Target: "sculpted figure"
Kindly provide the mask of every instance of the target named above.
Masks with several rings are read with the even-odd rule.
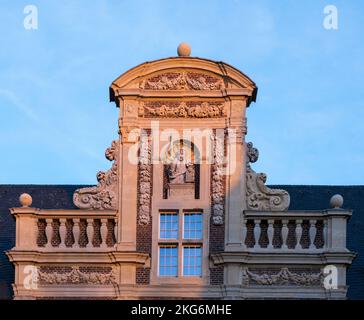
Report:
[[[184,154],[184,150],[180,149],[175,158],[174,158],[172,163],[170,163],[167,170],[168,174],[169,183],[172,184],[180,184],[194,182],[194,173],[193,164],[186,161]]]

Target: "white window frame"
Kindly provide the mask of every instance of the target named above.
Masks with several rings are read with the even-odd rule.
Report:
[[[163,279],[163,281],[167,281],[171,278],[171,281],[178,279],[182,281],[195,281],[199,282],[202,281],[205,271],[203,271],[207,268],[206,263],[204,257],[204,253],[207,249],[206,245],[207,239],[206,235],[204,231],[206,222],[206,218],[204,213],[202,209],[185,209],[181,210],[168,209],[164,210],[160,210],[158,213],[158,229],[157,252],[157,275],[158,279]],[[177,276],[170,276],[160,275],[160,248],[164,246],[176,246],[178,254],[177,259]],[[191,275],[183,275],[184,252],[183,251],[184,247],[188,247],[189,246],[197,246],[201,248],[201,273],[199,276]],[[195,213],[201,214],[202,218],[202,238],[195,239],[189,238],[184,238],[184,222],[185,214],[190,214]],[[177,214],[178,218],[178,238],[160,238],[161,214]]]

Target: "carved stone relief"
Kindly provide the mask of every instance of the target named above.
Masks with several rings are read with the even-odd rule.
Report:
[[[226,109],[224,104],[219,102],[199,102],[193,101],[180,103],[176,102],[165,101],[163,102],[151,102],[142,104],[139,108],[139,117],[150,118],[154,117],[165,118],[217,118],[226,116]]]
[[[225,182],[223,169],[224,158],[225,152],[224,141],[225,137],[218,137],[215,132],[212,137],[213,141],[213,152],[214,160],[212,166],[212,174],[211,191],[212,213],[212,221],[214,225],[222,225],[224,222],[225,191],[224,181]]]
[[[145,136],[141,138],[140,146],[140,153],[138,169],[138,173],[139,177],[138,182],[138,223],[141,225],[146,225],[150,222],[151,206],[152,179],[151,151],[151,147],[150,143],[149,138]]]
[[[287,191],[279,189],[273,189],[269,188],[265,185],[266,179],[266,174],[262,173],[257,173],[251,168],[250,163],[254,163],[258,160],[259,154],[258,149],[254,148],[252,143],[248,142],[246,147],[247,161],[246,186],[247,208],[252,210],[273,211],[283,211],[288,209],[290,202],[290,197]]]
[[[86,268],[77,266],[59,268],[62,269],[70,269],[70,271],[59,270],[55,267],[42,266],[38,270],[37,274],[38,280],[41,284],[74,284],[107,285],[112,285],[116,284],[116,278],[114,269],[111,267],[99,268],[93,267],[93,271],[81,270]]]
[[[168,185],[175,184],[186,184],[195,182],[195,172],[194,157],[194,153],[190,146],[180,141],[176,141],[178,142],[171,143],[165,156],[166,168],[166,172],[168,180]]]
[[[140,89],[151,90],[220,90],[225,88],[225,85],[222,79],[216,78],[209,75],[200,73],[192,72],[171,72],[158,75],[141,81],[139,85]]]
[[[282,268],[279,270],[269,272],[265,269],[264,271],[258,270],[254,272],[250,271],[247,267],[243,269],[242,284],[244,287],[248,287],[252,285],[256,285],[269,286],[278,285],[282,286],[286,285],[303,286],[322,286],[324,275],[320,270],[297,270],[296,272],[292,272],[287,268]]]
[[[106,150],[105,155],[108,160],[114,161],[112,167],[106,172],[101,171],[97,173],[97,179],[98,183],[97,186],[91,187],[82,188],[78,189],[74,192],[73,199],[74,204],[81,209],[116,210],[117,206],[117,192],[118,170],[117,158],[118,154],[118,141],[113,141],[111,147]]]

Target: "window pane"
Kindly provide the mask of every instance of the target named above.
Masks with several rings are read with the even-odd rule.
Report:
[[[167,213],[169,214],[161,214],[160,217],[160,238],[163,239],[177,239],[178,235],[178,216],[177,214],[173,214]]]
[[[184,236],[183,234],[184,239],[202,239],[202,214],[200,213],[185,213],[184,216]]]
[[[160,246],[159,257],[159,275],[162,276],[177,276],[178,274],[178,251],[176,246],[162,246],[161,248]]]
[[[186,276],[201,276],[202,274],[202,247],[198,246],[187,246],[183,248],[183,275]]]

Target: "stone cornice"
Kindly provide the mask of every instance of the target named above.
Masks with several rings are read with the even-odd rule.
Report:
[[[121,263],[125,263],[142,264],[143,265],[148,262],[149,258],[149,254],[136,252],[123,252],[115,251],[110,254],[113,263],[114,262]]]
[[[15,263],[24,262],[36,264],[46,263],[49,264],[80,264],[84,263],[93,264],[93,263],[106,264],[114,263],[143,265],[149,261],[149,254],[134,252],[119,252],[112,248],[109,250],[92,248],[88,251],[85,247],[82,251],[69,249],[63,250],[59,249],[55,249],[51,251],[39,250],[33,251],[19,250],[15,249],[5,252],[10,261]]]
[[[171,90],[167,91],[163,90],[147,90],[134,88],[130,89],[117,88],[119,89],[115,89],[115,97],[130,96],[140,98],[179,98],[183,97],[188,98],[188,97],[209,98],[224,98],[233,96],[234,97],[242,97],[247,96],[251,98],[252,94],[251,90],[242,88],[236,89],[208,90],[210,91],[198,90],[187,90],[183,91],[177,90]]]
[[[50,216],[54,217],[58,217],[77,218],[77,217],[84,218],[94,218],[95,216],[100,217],[115,217],[117,214],[117,210],[95,210],[65,209],[43,209],[27,207],[20,207],[18,208],[11,208],[10,211],[13,215],[22,215],[22,216],[26,215],[37,216],[41,218]]]
[[[297,218],[302,217],[302,219],[307,218],[320,218],[332,216],[341,217],[339,216],[346,217],[351,217],[352,213],[352,210],[332,209],[325,210],[298,210],[276,211],[250,210],[244,210],[245,218],[252,217],[256,217],[258,216],[264,218],[272,217],[292,218]]]
[[[249,264],[288,265],[292,264],[309,265],[321,265],[334,263],[337,264],[350,264],[357,254],[349,251],[325,251],[317,253],[312,252],[310,253],[288,250],[277,252],[277,250],[265,250],[265,252],[253,252],[253,248],[251,251],[235,252],[224,252],[211,255],[210,259],[213,264],[216,265],[228,263]]]

